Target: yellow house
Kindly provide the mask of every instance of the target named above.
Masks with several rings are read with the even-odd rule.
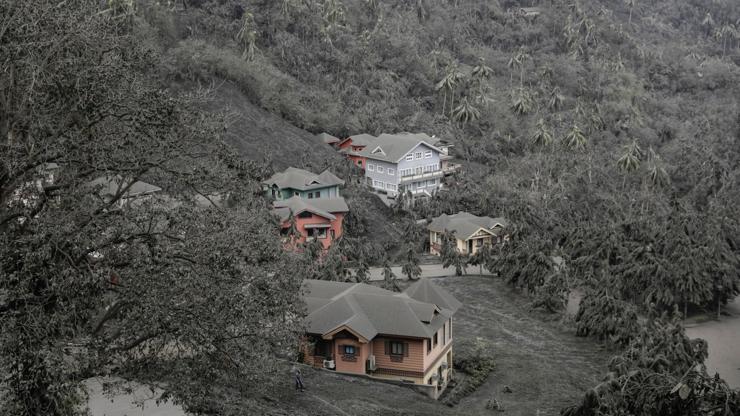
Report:
[[[451,232],[456,238],[457,251],[464,254],[474,254],[485,245],[496,245],[509,239],[504,230],[507,222],[502,218],[481,217],[465,212],[460,212],[453,215],[444,214],[433,219],[428,226],[430,242],[430,253],[434,255],[441,255],[442,242],[445,232]]]

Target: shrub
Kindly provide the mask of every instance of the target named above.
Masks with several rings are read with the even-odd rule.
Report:
[[[456,354],[453,358],[453,368],[462,371],[467,375],[461,382],[457,384],[443,397],[442,402],[449,406],[453,406],[459,403],[461,399],[472,393],[486,381],[488,376],[495,366],[491,346],[488,342],[481,338],[477,338],[474,340],[466,340],[458,344]]]

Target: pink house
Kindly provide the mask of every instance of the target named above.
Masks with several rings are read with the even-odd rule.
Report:
[[[452,317],[462,304],[449,293],[426,279],[421,279],[400,294],[366,284],[311,280],[304,281],[304,298],[308,308],[307,325],[307,341],[303,355],[307,363],[339,372],[367,376],[372,378],[401,381],[415,385],[436,399],[446,387],[452,376],[451,368],[453,343],[452,326]]]
[[[298,238],[290,242],[292,245],[303,243],[308,240],[317,240],[321,242],[324,249],[328,249],[335,240],[342,236],[343,228],[343,218],[349,210],[344,198],[305,199],[295,196],[285,200],[273,201],[274,212],[281,218],[281,232],[285,235],[291,226],[290,214],[292,213],[299,236]]]

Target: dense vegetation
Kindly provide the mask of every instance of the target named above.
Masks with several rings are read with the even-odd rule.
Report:
[[[541,15],[526,16],[512,12],[518,1],[393,2],[348,0],[220,1],[200,0],[174,4],[170,9],[149,4],[144,14],[158,32],[172,79],[187,82],[221,77],[234,82],[257,104],[304,129],[340,135],[359,132],[424,131],[452,141],[467,168],[450,191],[415,209],[417,216],[426,217],[460,210],[512,219],[516,240],[493,267],[511,275],[512,283],[539,293],[539,303],[555,310],[571,287],[609,288],[608,294],[618,300],[665,309],[717,308],[738,293],[739,209],[738,163],[740,156],[736,143],[740,135],[738,3],[730,1],[654,1],[643,3],[560,1],[540,5]],[[561,255],[568,263],[567,275],[549,276],[547,257]]]
[[[102,11],[92,1],[0,2],[0,222],[0,413],[7,415],[75,415],[84,412],[86,400],[79,382],[91,376],[115,375],[158,385],[192,411],[217,412],[222,402],[214,399],[212,380],[223,380],[247,393],[267,389],[281,363],[274,358],[293,354],[301,331],[301,304],[297,294],[306,267],[280,249],[276,221],[258,194],[260,170],[252,163],[239,160],[220,138],[217,120],[200,112],[201,97],[168,93],[151,72],[159,62],[146,37],[139,36],[125,9],[115,5]],[[117,209],[136,179],[159,185],[164,193],[128,209]],[[106,187],[91,182],[105,176],[126,178],[108,195],[98,193]]]
[[[405,275],[417,275],[422,236],[412,220],[462,210],[509,219],[512,244],[475,260],[531,294],[535,305],[557,311],[573,287],[587,292],[575,323],[579,334],[596,336],[626,348],[610,382],[590,393],[578,412],[690,414],[719,402],[723,393],[736,406],[723,384],[689,368],[703,359],[673,322],[652,319],[684,345],[694,361],[661,367],[652,364],[663,352],[643,332],[657,329],[639,319],[656,311],[710,309],[715,312],[740,292],[740,108],[740,3],[732,0],[554,1],[214,0],[68,2],[0,0],[0,329],[1,399],[11,414],[72,414],[78,405],[77,381],[106,370],[152,382],[168,380],[168,390],[196,411],[218,412],[217,394],[198,380],[218,379],[258,387],[275,372],[253,368],[260,358],[291,349],[295,331],[297,285],[303,275],[346,280],[346,266],[354,266],[361,280],[369,264],[391,262],[388,240],[367,245],[363,236],[391,235],[407,241],[399,250]],[[297,160],[304,166],[332,166],[348,181],[354,172],[322,151],[299,153],[294,147],[268,162],[264,154],[280,154],[280,149],[246,155],[262,164],[244,163],[224,146],[221,135],[237,115],[218,119],[200,112],[204,108],[221,110],[224,94],[202,95],[202,89],[226,81],[260,108],[306,130],[336,134],[423,131],[451,141],[465,165],[454,186],[404,215],[398,230],[380,223],[379,208],[358,185],[347,186],[351,210],[347,238],[321,263],[310,248],[299,258],[281,254],[274,223],[255,185],[269,173],[266,164]],[[106,209],[114,202],[91,200],[86,183],[101,175],[115,173],[156,183],[177,201],[176,212],[164,204],[150,204],[133,214]],[[64,165],[59,185],[45,188],[27,187],[47,161]],[[83,344],[85,353],[72,369],[58,346]],[[173,367],[160,350],[179,347],[193,354]],[[636,401],[613,386],[640,390],[647,379],[654,394]],[[195,202],[214,195],[229,195],[226,206],[204,208]],[[510,11],[518,6],[541,6],[539,16],[524,16]],[[15,197],[21,190],[31,195],[20,205]],[[450,257],[450,264],[465,271],[460,258]],[[567,267],[555,267],[553,256],[564,258]]]

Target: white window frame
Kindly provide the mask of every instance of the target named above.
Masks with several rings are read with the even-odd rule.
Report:
[[[410,153],[406,155],[405,158],[406,161],[412,161],[413,159],[413,155],[414,154]]]
[[[378,180],[374,180],[373,182],[373,186],[377,188],[383,189],[385,185],[385,183],[381,181]]]
[[[375,171],[375,165],[370,163],[368,163],[367,166],[367,170],[371,172]]]
[[[383,166],[379,165],[377,165],[376,171],[379,173],[384,173],[385,170]]]
[[[436,180],[434,179],[430,179],[428,180],[427,181],[427,187],[434,187],[436,184]]]
[[[395,171],[394,168],[388,168],[387,173],[390,175],[395,175]]]
[[[415,160],[420,159],[422,159],[423,155],[423,152],[419,152],[421,151],[417,152],[414,152],[414,158]]]
[[[426,188],[426,181],[421,181],[417,183],[417,189]]]
[[[427,150],[429,151],[425,151],[424,156],[425,159],[432,158],[433,154],[431,150]]]

